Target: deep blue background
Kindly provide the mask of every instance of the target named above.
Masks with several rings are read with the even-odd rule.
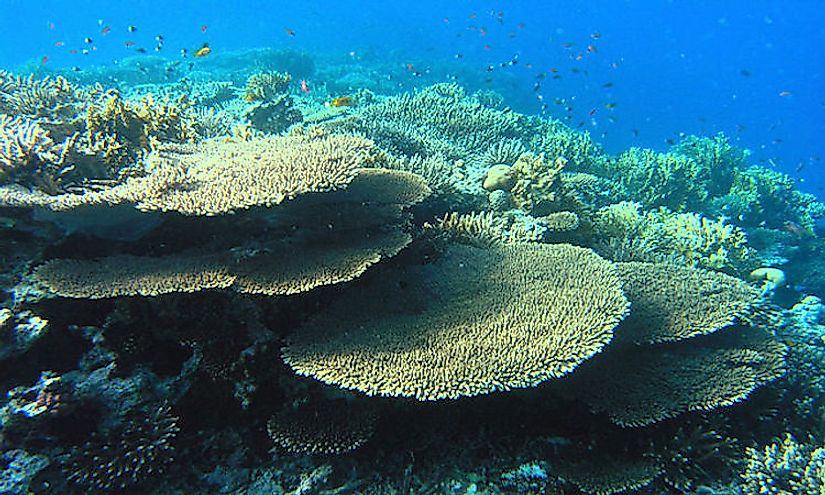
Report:
[[[151,49],[156,34],[165,36],[164,54],[174,58],[182,46],[192,50],[207,40],[216,52],[248,47],[292,48],[344,54],[376,46],[387,49],[387,56],[401,67],[410,60],[440,60],[446,77],[450,65],[481,71],[519,55],[519,64],[497,70],[512,72],[519,81],[505,97],[518,111],[541,112],[540,94],[549,105],[548,113],[563,119],[572,106],[570,124],[584,126],[613,153],[634,145],[664,149],[679,132],[709,134],[723,131],[753,153],[752,162],[776,167],[801,181],[801,188],[825,196],[825,1],[803,0],[779,1],[627,1],[601,0],[574,7],[570,1],[452,2],[445,8],[440,1],[398,2],[358,1],[222,2],[207,0],[196,2],[73,2],[5,0],[0,5],[0,67],[11,68],[46,57],[50,66],[78,66],[109,63],[131,53],[122,45],[127,38]],[[98,50],[87,56],[67,52],[84,48],[87,35]],[[542,73],[551,75],[550,68],[557,69],[560,79],[545,78],[536,92],[533,86]],[[99,20],[113,31],[102,36]],[[136,33],[126,32],[129,24],[139,27]],[[551,103],[556,98],[565,98],[564,105]]]

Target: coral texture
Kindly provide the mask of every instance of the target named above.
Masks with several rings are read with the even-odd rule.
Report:
[[[563,376],[601,349],[611,338],[613,329],[628,309],[614,267],[588,250],[566,245],[533,245],[525,244],[489,249],[457,245],[449,247],[436,264],[425,268],[410,284],[409,290],[401,290],[391,280],[375,279],[336,304],[330,311],[317,317],[293,336],[283,352],[286,362],[299,374],[312,376],[320,380],[375,395],[404,396],[430,400],[482,394],[500,390],[533,386],[548,379]],[[382,308],[368,302],[380,300]]]

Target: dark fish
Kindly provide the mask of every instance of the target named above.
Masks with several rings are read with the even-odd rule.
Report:
[[[747,69],[741,69],[740,71],[740,75],[747,77],[751,76],[751,71]]]
[[[137,27],[133,25],[129,25],[127,29],[130,33],[136,32],[138,28]]]

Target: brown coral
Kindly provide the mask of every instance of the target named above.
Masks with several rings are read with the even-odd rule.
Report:
[[[434,265],[409,270],[409,279],[400,285],[394,277],[371,278],[366,285],[350,290],[327,312],[319,315],[295,334],[283,352],[285,360],[297,373],[372,395],[409,396],[423,401],[483,394],[499,390],[533,386],[545,380],[564,375],[597,352],[612,338],[612,330],[628,309],[614,267],[587,249],[566,245],[534,245],[523,244],[486,249],[452,244]]]
[[[721,273],[663,263],[627,262],[617,264],[624,284],[623,288],[632,305],[632,310],[616,332],[616,342],[643,344],[659,343],[687,339],[694,336],[711,333],[719,329],[733,324],[749,315],[760,298],[760,292],[739,279]]]

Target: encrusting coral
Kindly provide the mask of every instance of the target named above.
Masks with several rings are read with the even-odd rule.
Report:
[[[612,338],[612,330],[624,315],[627,307],[614,267],[586,249],[565,245],[520,244],[489,249],[451,244],[435,264],[407,273],[408,282],[401,289],[393,279],[370,278],[364,286],[353,288],[327,312],[319,314],[292,337],[283,351],[284,359],[297,373],[372,395],[403,396],[431,400],[477,395],[500,390],[534,386],[543,381],[565,375],[604,346]]]

